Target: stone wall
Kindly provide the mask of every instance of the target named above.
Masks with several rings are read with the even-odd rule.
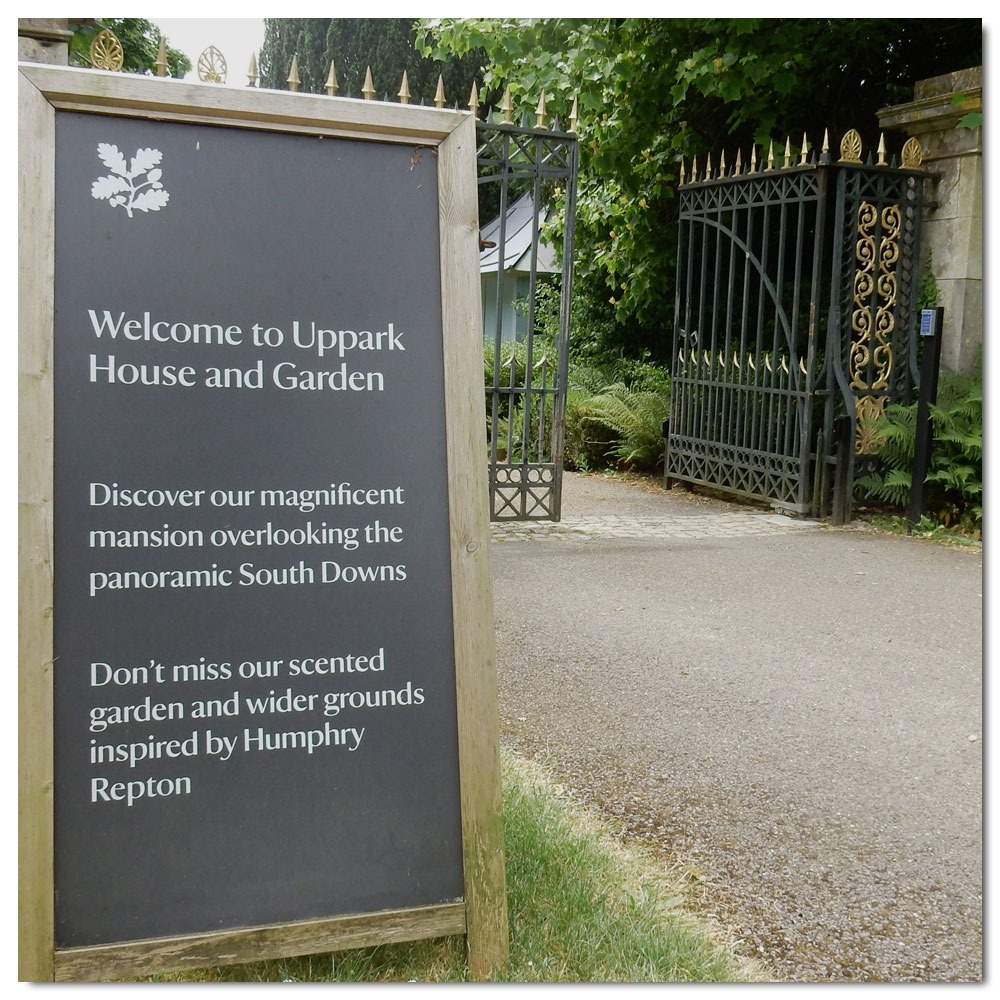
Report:
[[[982,67],[976,67],[921,81],[914,86],[914,101],[879,111],[880,127],[902,131],[921,140],[925,168],[940,176],[926,191],[933,204],[924,211],[921,258],[929,251],[944,313],[942,362],[954,371],[967,371],[979,361],[983,337],[982,266],[983,229],[982,225],[983,177],[981,128],[960,128],[957,123],[966,113],[982,109]]]

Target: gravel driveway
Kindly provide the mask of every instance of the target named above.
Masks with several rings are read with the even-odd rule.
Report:
[[[505,742],[545,762],[554,775],[638,840],[695,875],[703,906],[729,928],[745,954],[761,958],[780,978],[797,981],[974,981],[982,978],[981,552],[853,528],[835,529],[673,491],[668,494],[597,477],[566,475],[561,525],[493,526],[501,731]]]

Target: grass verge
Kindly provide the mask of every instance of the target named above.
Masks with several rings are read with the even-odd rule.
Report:
[[[738,958],[714,935],[711,927],[690,914],[678,889],[647,856],[621,846],[592,815],[571,802],[536,766],[505,750],[503,762],[506,857],[511,950],[508,966],[494,973],[495,982],[734,982],[767,981],[758,967]],[[155,979],[176,982],[432,982],[467,981],[463,938],[456,937],[216,968]]]

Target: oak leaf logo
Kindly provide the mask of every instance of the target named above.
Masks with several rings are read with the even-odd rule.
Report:
[[[107,200],[111,206],[124,208],[129,218],[133,217],[133,211],[158,211],[168,203],[170,196],[161,183],[162,171],[158,166],[162,158],[162,151],[150,148],[139,148],[127,165],[125,157],[115,144],[99,143],[97,149],[99,158],[112,173],[94,180],[91,190],[92,197],[101,200]]]

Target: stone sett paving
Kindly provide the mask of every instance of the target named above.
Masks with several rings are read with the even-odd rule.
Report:
[[[773,514],[748,513],[728,511],[708,514],[652,516],[600,515],[569,517],[559,522],[543,521],[515,521],[495,522],[491,524],[491,538],[499,542],[538,539],[568,539],[586,537],[630,538],[635,539],[721,538],[772,535],[791,530],[824,529],[825,525],[818,521]]]

